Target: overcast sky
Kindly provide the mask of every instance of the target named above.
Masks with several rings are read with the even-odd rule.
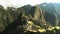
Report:
[[[15,7],[20,7],[24,5],[30,4],[33,5],[40,4],[44,2],[51,3],[49,2],[56,3],[60,3],[60,0],[0,0],[0,5],[2,5],[6,8],[8,6],[12,7],[10,6]]]

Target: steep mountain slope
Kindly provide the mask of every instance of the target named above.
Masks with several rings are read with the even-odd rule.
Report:
[[[18,15],[17,14],[17,13],[14,8],[12,7],[7,8],[9,9],[4,9],[3,6],[0,6],[0,27],[1,31],[0,29],[1,32],[7,25],[11,23],[15,20],[16,20]],[[12,10],[13,8],[14,10]]]
[[[43,13],[42,12],[41,8],[40,8],[37,6],[33,6],[30,11],[29,14],[30,14],[32,18],[31,19],[35,21],[37,21],[37,26],[38,24],[41,25],[46,24]]]
[[[27,6],[19,7],[19,8],[14,8],[14,7],[7,7],[7,9],[4,9],[4,7],[0,5],[0,31],[3,31],[4,28],[5,28],[8,24],[12,23],[15,20],[16,20],[18,15],[20,15],[20,13],[22,13],[25,14],[28,13],[28,12],[30,9],[32,7],[30,5],[26,5]],[[28,10],[29,9],[29,10]],[[26,12],[27,11],[27,12]]]
[[[55,7],[52,3],[48,4],[49,3],[42,3],[44,4],[40,4],[39,7],[41,7],[41,8],[44,14],[44,11],[45,13],[46,11],[45,16],[46,21],[53,25],[58,25],[59,22],[58,13]],[[52,18],[54,19],[51,19]]]

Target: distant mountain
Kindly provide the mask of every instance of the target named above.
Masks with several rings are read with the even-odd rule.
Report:
[[[46,21],[53,25],[58,25],[59,21],[59,17],[58,19],[59,15],[58,17],[59,13],[58,14],[57,9],[53,3],[43,3],[39,5],[38,6],[42,9],[43,13],[46,12],[45,15],[45,17]],[[49,14],[50,14],[50,15],[49,16]],[[52,18],[54,19],[51,19]]]
[[[52,3],[59,9],[60,9],[60,3]]]
[[[24,12],[27,14],[30,10],[32,6],[30,5],[27,5],[17,8],[17,11],[25,13]]]

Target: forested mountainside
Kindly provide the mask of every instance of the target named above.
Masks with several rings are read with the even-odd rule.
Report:
[[[27,5],[17,8],[11,7],[7,7],[7,9],[4,9],[4,7],[0,5],[0,33],[3,34],[59,34],[60,30],[60,26],[59,28],[60,24],[60,16],[59,9],[57,5],[56,3],[56,5],[53,3],[41,3],[43,4],[34,5],[36,6]]]

